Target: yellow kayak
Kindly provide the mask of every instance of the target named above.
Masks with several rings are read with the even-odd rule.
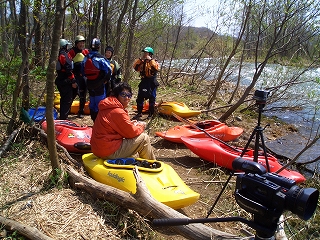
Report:
[[[133,170],[135,166],[138,166],[139,173],[144,181],[153,197],[160,202],[174,209],[180,209],[194,203],[199,199],[200,195],[189,188],[178,175],[171,166],[160,161],[137,158],[125,158],[109,160],[104,160],[95,156],[93,153],[83,154],[82,159],[86,170],[92,178],[99,182],[133,194],[136,193],[136,180],[133,174]]]
[[[172,113],[174,113],[181,117],[186,118],[193,117],[198,115],[202,112],[201,111],[193,110],[189,109],[187,105],[185,103],[179,102],[162,102],[158,107],[159,114],[160,113],[166,115],[172,115]]]
[[[55,91],[54,94],[54,105],[60,104],[60,100],[61,96],[60,98],[60,93],[57,91]],[[46,103],[47,96],[48,95],[44,94],[44,102]]]
[[[72,103],[70,110],[70,114],[77,114],[79,110],[79,108],[80,102],[78,100],[74,100]],[[85,115],[89,115],[90,114],[89,103],[90,102],[86,102],[85,105],[84,109],[84,113]],[[57,110],[60,110],[60,104],[58,104],[54,106]]]

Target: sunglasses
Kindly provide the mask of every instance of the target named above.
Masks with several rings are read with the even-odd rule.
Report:
[[[126,98],[124,97],[132,98],[132,93],[121,92],[119,95],[120,96]]]

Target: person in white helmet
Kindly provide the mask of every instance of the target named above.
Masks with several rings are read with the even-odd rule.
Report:
[[[77,35],[75,39],[75,44],[68,53],[69,57],[73,60],[74,67],[73,68],[73,72],[75,76],[78,85],[79,107],[78,115],[76,115],[80,118],[84,118],[84,109],[86,101],[87,88],[85,79],[81,71],[81,64],[84,58],[89,52],[89,50],[85,48],[85,38],[81,35]]]

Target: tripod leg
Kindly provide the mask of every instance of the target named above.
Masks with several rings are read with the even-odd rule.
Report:
[[[261,139],[261,143],[265,159],[267,168],[267,171],[270,172],[270,166],[269,168],[268,158],[266,150],[266,148],[263,135],[262,131],[260,131],[260,135],[259,133]]]
[[[235,173],[231,172],[229,177],[228,178],[219,194],[210,210],[209,211],[206,218],[210,217],[209,216],[212,212],[212,211],[217,203],[221,196],[228,184],[231,178],[234,174]]]
[[[249,145],[256,133],[256,128],[255,128],[250,137],[243,150],[240,156],[241,157],[243,157],[249,146]]]

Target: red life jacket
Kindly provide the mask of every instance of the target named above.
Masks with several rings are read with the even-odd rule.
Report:
[[[93,63],[93,61],[92,61],[95,56],[95,54],[91,56],[93,57],[89,57],[89,55],[87,55],[87,59],[84,65],[84,70],[85,76],[86,76],[88,80],[95,80],[99,77],[100,71]]]

